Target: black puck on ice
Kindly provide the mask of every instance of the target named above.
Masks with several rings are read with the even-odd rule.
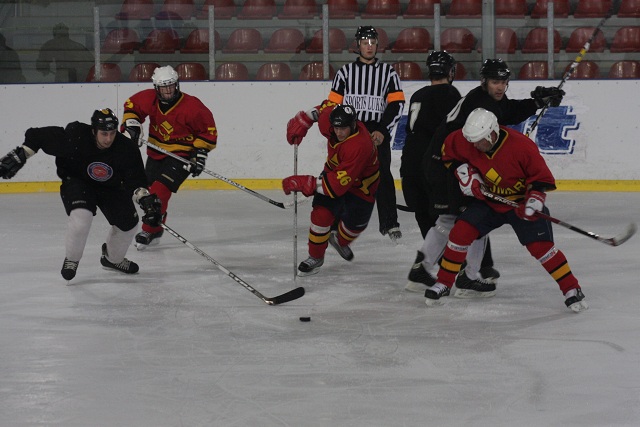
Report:
[[[309,317],[301,317],[298,319],[302,322],[310,322],[311,318]]]

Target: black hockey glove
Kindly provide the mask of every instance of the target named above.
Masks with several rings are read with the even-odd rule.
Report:
[[[18,171],[23,167],[27,160],[27,156],[24,148],[19,146],[12,150],[0,159],[0,176],[4,179],[10,179],[15,176]]]
[[[162,222],[161,203],[158,197],[154,194],[149,194],[151,195],[143,196],[137,201],[144,212],[144,216],[142,218],[142,222],[152,227],[156,227],[160,226]]]
[[[192,163],[189,168],[189,172],[195,177],[199,176],[203,170],[208,156],[208,150],[201,148],[197,148],[191,153],[191,157],[190,159]]]
[[[141,123],[135,119],[126,119],[124,126],[125,136],[127,136],[135,143],[140,147],[142,146],[142,142],[140,140],[144,133]]]
[[[531,97],[535,100],[537,108],[543,108],[545,105],[549,107],[558,107],[562,100],[565,93],[564,91],[555,87],[546,87],[538,86],[535,90],[531,92]]]

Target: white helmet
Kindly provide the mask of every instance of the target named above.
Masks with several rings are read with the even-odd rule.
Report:
[[[180,93],[178,79],[179,78],[178,74],[172,66],[166,65],[168,66],[158,67],[154,71],[152,77],[152,81],[157,93],[158,99],[163,102],[169,102],[173,101],[179,97]],[[173,97],[169,100],[165,99],[160,95],[159,90],[160,87],[165,87],[171,85],[175,85],[175,92]]]
[[[492,132],[499,134],[499,127],[497,117],[491,112],[482,108],[477,108],[470,113],[462,129],[463,136],[470,142],[473,143],[478,142],[485,138],[487,140],[493,145],[491,137]]]

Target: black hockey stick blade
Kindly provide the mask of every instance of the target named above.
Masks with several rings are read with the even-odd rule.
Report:
[[[414,212],[414,209],[411,208],[407,206],[399,204],[396,204],[396,208],[401,211],[408,212]]]
[[[270,298],[264,298],[265,302],[270,305],[276,305],[281,304],[301,298],[305,294],[305,290],[303,287],[299,287],[278,296]]]
[[[624,243],[628,240],[636,233],[637,229],[636,223],[632,223],[628,225],[626,230],[622,233],[610,239],[611,241],[610,245],[614,246],[618,246]]]

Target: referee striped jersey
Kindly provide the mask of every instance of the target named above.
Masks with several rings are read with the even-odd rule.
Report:
[[[374,64],[366,64],[357,60],[340,68],[334,78],[328,100],[337,104],[350,104],[356,109],[358,119],[365,123],[373,121],[380,123],[388,105],[394,102],[398,103],[397,114],[393,117],[384,117],[390,123],[382,123],[390,134],[401,116],[405,100],[398,75],[390,64],[379,62],[376,57]]]

